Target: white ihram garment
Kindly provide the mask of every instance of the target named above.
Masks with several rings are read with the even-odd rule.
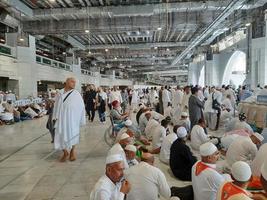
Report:
[[[53,115],[53,119],[56,119],[55,130],[55,139],[54,143],[55,149],[61,150],[66,149],[70,149],[74,145],[79,144],[80,130],[80,126],[81,126],[86,124],[85,113],[85,109],[83,100],[79,92],[75,90],[67,91],[69,92],[64,93],[64,89],[59,92],[59,93],[56,99]],[[65,101],[63,104],[64,98],[71,92],[72,92]]]

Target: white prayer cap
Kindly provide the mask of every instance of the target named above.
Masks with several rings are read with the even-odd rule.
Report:
[[[154,117],[153,115],[153,119],[158,120],[160,119],[160,117],[157,113]]]
[[[265,161],[262,166],[261,169],[261,174],[263,178],[267,181],[267,159],[265,159]]]
[[[183,138],[187,136],[187,132],[185,128],[183,127],[179,127],[177,130],[177,134],[178,138]]]
[[[252,174],[250,166],[245,162],[243,161],[239,161],[235,162],[232,166],[232,168],[231,173],[235,180],[239,181],[244,182],[248,181],[251,177]]]
[[[123,157],[119,154],[112,154],[114,155],[109,155],[106,159],[106,164],[110,164],[123,161]]]
[[[213,154],[218,150],[216,146],[212,143],[210,142],[206,142],[208,143],[205,143],[201,145],[199,151],[200,149],[200,155],[203,156],[209,156]]]
[[[132,125],[132,121],[128,119],[128,120],[125,121],[125,126],[131,126]]]
[[[58,92],[56,90],[52,90],[52,91],[50,92],[54,94]]]
[[[184,112],[183,113],[182,111],[181,116],[188,117],[188,113]]]
[[[126,146],[125,149],[126,150],[130,151],[135,152],[137,151],[136,147],[134,145],[130,145],[130,144]]]
[[[258,140],[262,142],[264,139],[264,137],[260,134],[256,132],[253,132],[252,135],[255,136]]]
[[[120,140],[122,140],[126,139],[130,137],[127,133],[123,133],[120,138]]]

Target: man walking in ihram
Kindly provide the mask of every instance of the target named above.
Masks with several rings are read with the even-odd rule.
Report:
[[[65,87],[60,91],[56,99],[53,115],[53,120],[55,120],[55,139],[54,143],[55,149],[59,150],[63,150],[63,155],[59,161],[64,162],[69,158],[70,161],[76,161],[75,149],[75,145],[79,144],[80,134],[80,126],[85,125],[86,121],[85,116],[85,108],[83,100],[80,93],[74,89],[77,81],[73,78],[68,78],[65,83]]]

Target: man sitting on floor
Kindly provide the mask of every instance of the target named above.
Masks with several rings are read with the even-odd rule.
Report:
[[[152,136],[152,151],[151,149],[150,153],[155,154],[156,154],[160,153],[161,147],[163,140],[166,136],[167,134],[167,130],[169,122],[169,121],[165,119],[161,121],[161,126],[158,126]]]
[[[216,163],[219,158],[220,154],[217,148],[213,143],[209,142],[206,143],[201,145],[200,148],[201,161],[197,162],[192,168],[192,182],[194,194],[194,200],[214,200],[216,199],[216,195],[219,188],[223,182],[227,180],[225,179],[230,179],[230,176],[226,177],[225,177],[216,171]]]
[[[204,128],[206,127],[204,119],[200,119],[198,122],[193,128],[191,132],[191,146],[194,150],[199,151],[199,146],[207,142],[213,142],[211,143],[216,144],[218,143],[218,139],[215,138],[211,139],[206,135]]]
[[[165,197],[163,198],[169,199],[171,195],[171,192],[168,184],[164,175],[161,170],[153,166],[154,164],[154,157],[152,154],[148,153],[143,153],[142,156],[141,161],[139,164],[132,167],[128,169],[125,173],[126,178],[131,184],[131,190],[128,194],[127,196],[127,200],[155,200],[159,199],[159,195]]]
[[[191,174],[192,166],[196,163],[197,159],[198,158],[194,157],[189,147],[186,145],[187,135],[186,129],[184,127],[180,127],[179,129],[178,127],[177,134],[178,138],[172,145],[170,151],[170,167],[175,177],[181,180],[186,181],[191,181]]]
[[[125,133],[123,134],[122,134],[120,139],[119,142],[114,145],[113,146],[109,151],[108,154],[108,156],[116,154],[120,154],[122,156],[124,164],[124,168],[127,169],[129,168],[128,163],[126,157],[125,151],[124,150],[127,145],[130,144],[131,140],[130,136],[126,133]]]
[[[137,150],[135,146],[130,144],[129,144],[125,147],[125,151],[127,162],[129,166],[130,167],[131,167],[138,164],[139,163],[136,159],[136,152]]]
[[[252,175],[250,167],[248,164],[242,161],[238,161],[233,164],[231,172],[232,177],[233,181],[224,183],[220,188],[217,194],[217,200],[240,200],[238,199],[245,200],[251,200],[251,198],[249,198],[253,195],[246,191],[246,189],[251,179]]]
[[[264,139],[263,136],[258,133],[254,132],[251,136],[247,137],[243,137],[241,136],[234,140],[229,147],[226,153],[226,160],[229,168],[237,161],[243,161],[248,163],[250,165],[256,156],[258,150],[257,147],[258,146],[260,145],[262,140]]]
[[[123,159],[120,154],[115,154],[107,157],[106,162],[106,174],[100,178],[94,187],[90,195],[90,200],[123,200],[125,199],[125,195],[129,192],[131,187],[129,182],[126,180],[122,180],[124,175],[123,171],[124,171]]]

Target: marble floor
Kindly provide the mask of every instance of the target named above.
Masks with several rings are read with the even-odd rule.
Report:
[[[95,183],[104,172],[105,165],[104,164],[107,152],[109,148],[105,143],[103,137],[105,129],[110,125],[108,123],[104,125],[96,121],[92,123],[88,122],[86,126],[82,127],[81,136],[81,141],[77,148],[78,159],[74,162],[59,163],[58,158],[61,154],[61,152],[54,151],[53,146],[50,142],[51,140],[50,135],[45,127],[46,121],[45,116],[44,118],[18,123],[12,125],[0,127],[0,200],[73,200],[88,200],[90,192]],[[160,168],[165,174],[170,186],[183,186],[189,184],[180,181],[172,177],[166,165],[162,164],[156,158],[156,166]]]

